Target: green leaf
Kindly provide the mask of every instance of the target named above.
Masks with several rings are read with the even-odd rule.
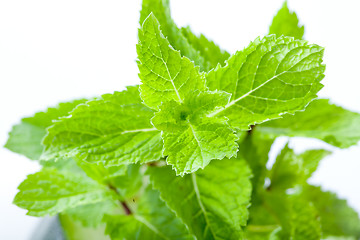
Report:
[[[229,118],[230,125],[241,130],[248,130],[250,125],[261,123],[270,119],[278,118],[285,113],[293,113],[300,110],[303,110],[310,101],[315,98],[317,93],[322,87],[320,83],[324,76],[325,67],[322,63],[323,53],[324,49],[316,45],[311,45],[303,40],[295,40],[289,37],[281,37],[277,38],[273,35],[261,39],[257,39],[242,51],[236,52],[227,62],[226,67],[218,67],[208,73],[206,77],[208,86],[210,90],[221,90],[232,94],[231,100],[224,108],[213,112],[208,116],[225,116]]]
[[[320,161],[331,154],[333,152],[322,149],[316,149],[312,150],[308,150],[300,154],[299,156],[302,161],[302,173],[305,179],[309,179],[312,175],[316,170],[318,166]]]
[[[170,209],[168,209],[164,202],[160,200],[158,191],[147,188],[139,203],[139,205],[135,213],[131,215],[106,215],[104,220],[107,222],[106,233],[110,235],[111,239],[115,240],[117,239],[121,240],[126,239],[151,239],[155,240],[160,239],[176,240],[195,239],[192,235],[190,235],[184,224],[180,221]]]
[[[355,113],[350,111],[329,103],[329,100],[325,99],[321,99],[312,101],[304,112],[297,112],[294,116],[290,115],[284,116],[284,118],[268,122],[263,124],[255,130],[266,137],[273,138],[279,136],[302,137],[317,138],[337,147],[346,148],[356,144],[360,141],[360,113]]]
[[[270,210],[276,217],[281,225],[281,231],[276,233],[277,238],[273,237],[274,239],[278,239],[315,240],[320,240],[322,235],[321,232],[321,225],[317,210],[311,202],[307,201],[303,194],[299,193],[291,195],[286,194],[282,191],[273,191],[273,190],[265,193],[266,208],[270,209]]]
[[[304,193],[309,201],[312,201],[316,208],[320,216],[322,228],[325,236],[353,236],[360,239],[360,221],[358,213],[355,211],[347,204],[346,200],[339,199],[334,193],[322,191],[320,187],[315,187],[308,184],[304,189]]]
[[[247,162],[251,169],[253,176],[251,180],[253,188],[252,201],[252,205],[250,209],[254,206],[254,202],[258,201],[257,193],[264,189],[265,179],[267,172],[266,164],[267,164],[269,158],[268,155],[274,140],[270,139],[264,139],[255,132],[257,131],[253,131],[249,132],[243,141],[239,143],[239,153]]]
[[[219,64],[223,66],[224,66],[225,62],[230,56],[230,55],[227,51],[221,50],[219,46],[217,46],[214,42],[209,40],[202,34],[200,36],[196,36],[191,30],[189,26],[185,28],[181,28],[182,34],[186,37],[188,41],[192,46],[194,48],[201,54],[207,62],[209,66],[207,70],[214,68]]]
[[[161,34],[159,22],[152,13],[144,21],[142,26],[139,30],[139,42],[137,46],[138,60],[139,58],[138,66],[141,74],[139,74],[142,84],[140,88],[141,97],[145,104],[151,108],[158,110],[162,102],[166,102],[173,100],[181,103],[195,90],[201,91],[206,90],[204,75],[199,72],[199,68],[195,66],[187,57],[181,57],[180,53],[172,48],[168,40]]]
[[[85,99],[81,99],[70,102],[61,103],[57,106],[53,108],[49,108],[44,112],[38,112],[32,117],[22,118],[21,123],[14,126],[9,134],[9,137],[5,145],[6,148],[12,151],[23,155],[29,158],[34,160],[38,160],[43,151],[43,147],[41,144],[41,142],[46,133],[46,128],[52,125],[54,120],[56,120],[61,117],[67,116],[70,111],[78,105],[85,102]]]
[[[163,155],[167,157],[167,163],[172,165],[178,175],[182,175],[193,172],[208,165],[212,159],[222,159],[226,157],[230,158],[236,154],[238,147],[236,142],[237,137],[227,123],[227,119],[224,118],[206,117],[206,114],[215,109],[226,104],[229,100],[229,94],[222,92],[208,92],[194,92],[192,96],[186,99],[184,103],[180,104],[174,101],[163,103],[160,108],[161,110],[157,112],[152,120],[153,125],[158,129],[162,131],[162,136],[164,143],[164,150]]]
[[[304,34],[304,26],[299,26],[299,21],[297,16],[295,12],[290,12],[290,11],[287,5],[287,1],[285,1],[282,7],[278,12],[277,14],[273,19],[272,23],[269,29],[269,34],[275,34],[279,36],[283,35],[293,37],[297,39],[302,39]]]
[[[67,157],[74,157],[81,160],[92,163],[103,163],[108,166],[114,166],[139,162],[143,163],[151,161],[158,160],[161,156],[162,144],[160,132],[151,126],[150,119],[154,113],[151,109],[142,104],[138,91],[138,87],[129,87],[127,90],[104,95],[99,99],[80,105],[71,112],[71,116],[66,118],[61,119],[48,129],[48,133],[43,142],[47,149],[41,158],[48,159],[64,156]]]
[[[70,158],[57,158],[59,159],[53,158],[55,159],[44,160],[40,160],[40,163],[42,167],[49,168],[55,168],[60,171],[71,171],[75,173],[79,173],[84,171],[79,167],[74,159]]]
[[[242,235],[242,230],[241,226],[245,226],[248,218],[248,212],[247,208],[250,204],[251,188],[250,178],[251,172],[245,161],[237,158],[214,161],[204,169],[183,177],[177,177],[169,167],[155,168],[149,168],[150,179],[155,189],[159,189],[161,197],[167,204],[187,226],[191,232],[196,236],[198,240],[205,239],[240,239]]]
[[[75,161],[82,171],[86,173],[86,175],[102,184],[108,184],[112,181],[118,177],[125,175],[127,172],[128,166],[132,166],[130,165],[129,165],[107,166],[102,163],[91,163],[77,159]]]
[[[318,217],[318,213],[316,209],[312,203],[307,201],[300,196],[293,196],[291,200],[292,202],[292,209],[293,215],[292,220],[293,234],[292,232],[293,238],[291,239],[298,240],[320,240],[322,236],[321,231],[321,227],[320,218]]]
[[[119,212],[120,214],[119,206],[115,201],[111,200],[89,204],[79,206],[74,208],[68,209],[63,213],[67,215],[70,217],[75,221],[76,221],[80,222],[83,226],[95,228],[104,223],[103,218],[105,214],[112,214],[115,212]]]
[[[182,56],[185,56],[193,61],[198,66],[203,70],[209,70],[209,64],[204,59],[194,46],[190,44],[179,28],[175,24],[171,17],[169,4],[169,0],[142,0],[142,9],[140,15],[140,25],[143,25],[144,21],[150,14],[154,14],[159,21],[161,30],[164,35],[168,40],[173,47],[180,52]]]
[[[132,197],[138,193],[143,184],[143,175],[139,164],[132,164],[127,166],[127,170],[125,174],[111,179],[111,183],[117,190],[118,194],[124,198],[124,199]]]
[[[113,194],[105,187],[81,175],[76,175],[70,172],[60,172],[54,169],[44,169],[37,173],[29,175],[19,186],[19,193],[15,196],[14,203],[15,204],[20,207],[28,210],[27,215],[37,216],[54,215],[65,210],[79,206],[109,200],[114,198]]]
[[[59,214],[60,223],[64,233],[65,237],[66,240],[110,240],[110,238],[104,233],[105,229],[105,225],[101,225],[95,228],[85,227],[81,224],[81,222],[73,220],[74,219],[65,214]]]
[[[306,182],[306,181],[312,174],[316,169],[319,163],[323,158],[331,153],[331,152],[322,149],[316,150],[309,150],[299,155],[295,154],[293,150],[286,145],[281,152],[277,157],[276,161],[272,168],[270,172],[270,178],[271,184],[268,189],[281,189],[283,190],[294,187],[297,184],[301,184]]]

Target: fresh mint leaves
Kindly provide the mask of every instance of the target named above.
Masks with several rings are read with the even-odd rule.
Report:
[[[188,28],[179,28],[171,18],[168,0],[143,0],[137,48],[140,85],[89,100],[84,99],[62,104],[24,119],[11,130],[5,148],[39,161],[44,168],[37,173],[29,175],[19,187],[14,204],[27,210],[31,216],[59,215],[66,237],[71,240],[94,239],[172,239],[176,240],[269,239],[356,239],[360,237],[360,220],[358,214],[342,199],[307,182],[322,159],[332,153],[323,149],[312,149],[299,154],[286,145],[278,155],[273,166],[267,169],[269,151],[278,136],[317,138],[342,149],[357,144],[360,139],[360,115],[332,104],[327,99],[316,99],[322,84],[325,68],[323,61],[324,48],[303,40],[304,26],[300,26],[297,15],[289,10],[286,2],[274,18],[268,36],[256,38],[246,48],[231,55],[202,34],[197,36]]]

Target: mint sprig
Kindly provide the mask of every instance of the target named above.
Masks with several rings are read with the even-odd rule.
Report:
[[[20,124],[14,126],[5,147],[42,164],[42,171],[30,175],[20,185],[13,203],[27,210],[29,215],[40,217],[59,214],[65,234],[70,239],[104,238],[119,239],[234,239],[356,239],[360,237],[360,220],[358,214],[342,199],[307,182],[323,158],[332,153],[323,149],[312,149],[299,154],[286,145],[278,155],[273,166],[268,168],[269,151],[278,136],[316,138],[339,148],[346,148],[359,143],[360,114],[332,104],[327,99],[317,99],[325,69],[323,62],[324,48],[303,40],[304,27],[300,25],[297,15],[289,10],[286,2],[274,18],[267,36],[253,40],[246,48],[231,55],[203,35],[196,36],[189,28],[179,28],[171,17],[168,0],[143,0],[140,16],[139,41],[137,45],[139,74],[141,85],[88,100],[83,99],[61,104],[22,120]]]

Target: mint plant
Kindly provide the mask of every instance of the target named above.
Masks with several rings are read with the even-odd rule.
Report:
[[[116,92],[92,99],[81,99],[59,105],[24,119],[11,130],[5,148],[37,161],[43,166],[42,171],[29,175],[20,186],[13,203],[27,210],[28,215],[35,216],[58,215],[67,239],[196,239],[200,240],[219,239],[360,239],[360,220],[358,215],[346,202],[335,195],[307,182],[322,159],[332,153],[323,149],[309,150],[298,155],[286,144],[271,168],[267,168],[268,154],[275,139],[280,136],[316,138],[339,148],[346,148],[357,144],[360,139],[360,115],[332,104],[326,99],[317,99],[317,94],[322,87],[325,69],[323,62],[324,48],[303,40],[304,26],[299,26],[297,15],[288,9],[286,2],[274,18],[267,36],[257,38],[242,50],[230,55],[204,36],[192,34],[190,27],[178,28],[171,18],[168,0],[143,0],[137,48],[140,86],[132,86],[121,92]]]

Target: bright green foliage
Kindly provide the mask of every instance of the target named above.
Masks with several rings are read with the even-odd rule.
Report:
[[[312,202],[308,202],[301,194],[288,195],[283,192],[272,190],[264,194],[266,201],[265,205],[267,210],[269,210],[275,216],[276,222],[272,222],[270,226],[274,226],[273,224],[279,223],[282,229],[275,233],[277,234],[271,233],[276,236],[272,236],[273,239],[294,239],[303,240],[307,239],[312,240],[320,240],[322,235],[321,232],[321,225],[317,210],[314,206]],[[261,226],[257,227],[261,229]]]
[[[194,90],[205,91],[205,77],[199,72],[199,68],[195,66],[187,57],[181,57],[180,53],[172,48],[167,39],[161,33],[159,23],[154,15],[150,14],[148,18],[144,21],[139,33],[139,43],[137,47],[139,62],[140,77],[142,84],[140,87],[141,97],[148,107],[158,110],[162,102],[173,100],[177,102],[182,103],[186,97],[190,96]]]
[[[253,204],[250,209],[250,224],[247,230],[247,235],[250,239],[257,238],[262,239],[266,238],[277,239],[314,239],[321,239],[321,224],[317,210],[312,202],[309,202],[301,191],[302,185],[306,185],[306,181],[311,175],[321,159],[330,153],[325,150],[310,150],[298,155],[293,152],[287,145],[277,157],[276,161],[272,168],[268,173],[270,184],[265,189],[258,185],[256,195],[254,194]],[[287,189],[293,189],[300,188],[297,193],[291,195],[287,194]],[[281,230],[271,233],[271,229],[276,229],[277,226],[281,226]],[[254,131],[255,136],[259,138]]]
[[[211,114],[212,115],[227,116],[230,120],[230,124],[234,127],[243,130],[247,130],[249,125],[261,123],[269,119],[279,118],[283,113],[293,113],[303,109],[311,100],[315,98],[317,93],[322,87],[320,83],[324,76],[325,67],[322,63],[323,52],[323,48],[316,45],[309,45],[305,40],[294,40],[293,38],[285,37],[277,38],[273,35],[261,39],[257,39],[242,51],[238,52],[228,60],[228,64],[224,67],[218,67],[207,74],[207,86],[212,90],[219,89],[233,94],[230,102],[225,107]]]
[[[80,206],[66,210],[64,213],[73,219],[73,220],[81,222],[82,225],[86,227],[91,227],[93,228],[103,224],[103,218],[105,214],[111,214],[115,212],[119,212],[120,213],[121,211],[115,201],[111,200],[106,200],[108,201],[104,201]]]
[[[322,235],[321,232],[321,226],[317,211],[313,204],[301,198],[301,196],[296,196],[292,196],[292,210],[293,214],[292,219],[292,235],[294,240],[320,240]]]
[[[43,169],[42,171],[28,176],[26,180],[20,184],[18,188],[20,192],[16,196],[13,203],[20,207],[28,210],[28,215],[37,216],[54,215],[67,209],[73,208],[78,206],[100,202],[113,199],[114,195],[104,186],[98,184],[89,179],[86,178],[82,175],[75,175],[71,173],[59,172],[54,169]]]
[[[60,222],[63,229],[65,239],[68,240],[110,240],[109,236],[104,235],[105,227],[104,225],[101,225],[95,228],[85,227],[83,226],[81,222],[75,220],[71,217],[65,214],[60,214],[59,217]]]
[[[35,160],[39,160],[44,148],[41,144],[41,142],[46,133],[46,128],[52,125],[54,120],[56,120],[63,116],[67,116],[69,112],[79,104],[83,103],[87,100],[84,99],[83,99],[65,103],[61,103],[56,107],[52,108],[48,108],[45,112],[38,112],[32,117],[23,118],[20,124],[14,126],[9,134],[9,137],[5,146],[8,149],[12,151],[23,155],[31,159]]]
[[[265,178],[267,173],[266,164],[268,161],[268,154],[270,150],[274,140],[263,139],[256,134],[256,132],[252,132],[248,134],[242,142],[239,142],[239,154],[246,160],[252,171],[253,176],[251,180],[253,188],[253,195],[252,197],[253,201],[257,201],[258,199],[256,195],[259,189],[261,190],[264,186],[265,182]],[[253,160],[256,159],[256,161]]]
[[[269,34],[276,34],[277,36],[281,36],[281,35],[293,37],[297,39],[302,39],[304,34],[304,26],[299,26],[299,21],[297,16],[295,12],[290,12],[290,11],[287,5],[287,2],[285,1],[282,7],[278,12],[276,16],[273,19],[273,21],[269,29]]]
[[[195,173],[182,177],[176,177],[169,167],[153,168],[149,168],[150,179],[154,187],[160,191],[161,197],[167,204],[183,221],[188,227],[191,233],[196,236],[198,240],[205,239],[239,239],[242,234],[241,226],[245,226],[248,218],[248,213],[247,208],[249,204],[251,192],[251,186],[250,181],[251,173],[245,161],[237,158],[214,161],[203,170],[200,170]]]
[[[41,162],[42,170],[29,176],[19,187],[14,203],[33,216],[58,215],[67,240],[113,239],[126,240],[166,239],[171,240],[303,240],[340,239],[355,240],[360,238],[360,219],[356,212],[334,194],[310,185],[306,182],[316,170],[320,161],[331,152],[322,149],[310,150],[297,154],[287,146],[279,153],[273,166],[269,166],[274,141],[280,136],[317,138],[342,149],[357,144],[360,139],[360,115],[331,104],[326,100],[314,100],[322,86],[325,67],[322,62],[324,48],[302,40],[304,27],[300,26],[296,14],[289,11],[286,2],[275,17],[270,28],[271,35],[256,39],[245,48],[231,56],[203,35],[196,36],[188,27],[180,29],[170,17],[169,0],[143,0],[137,48],[140,86],[128,87],[125,91],[102,95],[89,101],[81,100],[61,104],[57,107],[24,119],[11,130],[6,148]]]
[[[76,161],[78,166],[80,167],[82,171],[86,173],[86,175],[95,180],[101,183],[105,183],[105,184],[110,182],[117,177],[125,175],[127,172],[128,167],[130,167],[133,165],[125,165],[111,166],[107,166],[101,163],[97,164],[95,163],[91,163],[83,161],[77,159]]]
[[[181,30],[183,34],[187,39],[190,44],[203,56],[208,63],[210,68],[209,70],[216,67],[219,64],[223,66],[224,65],[226,60],[230,57],[230,55],[227,51],[221,50],[219,46],[214,43],[215,42],[208,40],[202,33],[200,36],[196,36],[191,30],[189,26],[185,28],[182,28]]]
[[[151,109],[142,104],[139,96],[137,87],[129,87],[127,90],[104,95],[99,99],[80,105],[71,112],[71,117],[63,118],[55,123],[52,127],[48,128],[48,133],[43,142],[47,148],[43,158],[49,159],[60,156],[75,157],[89,162],[98,163],[104,163],[109,166],[158,160],[161,156],[162,145],[160,136],[160,132],[152,127],[150,120],[154,113]]]
[[[136,164],[131,164],[133,165],[128,165],[126,173],[122,176],[118,176],[118,177],[112,179],[111,184],[112,185],[117,188],[118,194],[124,199],[132,197],[137,194],[141,187],[142,187],[143,181],[143,175],[140,168],[140,165]]]
[[[228,126],[226,118],[206,117],[208,113],[228,104],[230,96],[228,93],[216,91],[212,92],[206,91],[204,78],[189,59],[181,57],[179,53],[170,47],[169,42],[161,35],[159,24],[154,15],[150,14],[144,22],[139,34],[139,43],[138,47],[140,76],[142,80],[141,91],[142,98],[147,105],[159,111],[152,120],[155,127],[162,131],[162,136],[164,143],[164,155],[168,156],[167,162],[173,166],[178,174],[190,173],[204,167],[213,159],[220,159],[235,156],[237,149],[236,136]]]
[[[205,115],[210,111],[216,109],[217,106],[225,105],[229,100],[229,94],[222,92],[201,92],[188,99],[181,105],[174,101],[164,103],[161,107],[161,111],[157,112],[152,120],[152,122],[157,129],[162,130],[162,137],[164,141],[164,155],[168,156],[167,162],[172,165],[178,174],[182,175],[193,172],[200,168],[204,168],[213,159],[223,159],[225,156],[229,158],[235,155],[238,147],[236,142],[237,137],[229,127],[225,118],[209,118]]]
[[[197,66],[200,66],[201,70],[209,71],[209,63],[204,60],[204,58],[193,45],[189,43],[188,39],[183,35],[181,31],[176,25],[171,17],[169,6],[169,0],[142,0],[142,9],[140,15],[140,25],[142,25],[145,20],[152,12],[160,23],[160,28],[165,37],[167,38],[171,45],[173,47],[180,52],[182,56],[185,56],[194,61]]]
[[[273,189],[284,189],[283,190],[294,187],[296,184],[303,183],[307,180],[316,169],[320,161],[325,157],[330,154],[330,152],[322,149],[316,150],[310,150],[298,155],[295,154],[292,149],[288,148],[286,145],[278,156],[274,165],[271,170],[269,178],[270,178],[271,182],[270,188]]]
[[[148,187],[142,197],[136,212],[132,215],[127,216],[123,215],[107,215],[104,220],[107,222],[106,233],[110,235],[112,239],[116,240],[117,239],[121,240],[126,239],[151,239],[155,240],[159,239],[176,240],[186,240],[195,239],[188,231],[185,226],[165,204],[164,202],[160,200],[158,191],[152,189]]]
[[[82,161],[78,161],[78,164],[81,168],[86,174],[86,175],[102,184],[108,185],[112,186],[117,189],[117,193],[121,199],[124,199],[132,197],[138,192],[142,185],[143,175],[140,170],[140,165],[136,164],[123,165],[115,166],[104,166],[102,163],[98,164],[90,163]]]
[[[313,202],[319,214],[321,221],[322,228],[324,235],[329,236],[352,236],[360,239],[360,219],[358,213],[353,210],[347,203],[346,200],[340,199],[334,193],[322,191],[320,187],[306,186],[304,189],[307,199]]]
[[[360,141],[360,113],[355,113],[350,111],[329,103],[329,100],[323,99],[312,101],[304,112],[299,112],[294,115],[288,115],[281,119],[265,123],[258,127],[256,131],[265,136],[271,138],[279,136],[290,136],[292,137],[297,136],[302,137],[317,138],[337,147],[346,148],[356,144]]]

